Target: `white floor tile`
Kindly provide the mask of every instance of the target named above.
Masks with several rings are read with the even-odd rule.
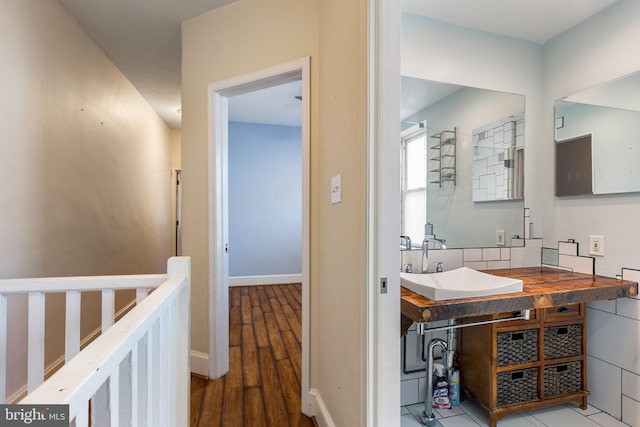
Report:
[[[628,427],[628,425],[609,415],[603,412],[597,414],[589,416],[589,419],[596,422],[600,425],[604,427]]]
[[[530,420],[530,417],[526,414],[512,414],[507,416],[498,422],[498,427],[545,427],[544,424],[536,424],[535,421]],[[460,406],[463,411],[479,425],[483,427],[487,427],[489,425],[489,421],[482,410],[475,404],[469,401],[464,401]]]
[[[424,403],[420,403],[413,405],[407,406],[407,408],[416,419],[421,419],[423,413],[425,409],[425,407]],[[439,417],[438,416],[437,412],[434,412],[434,413],[437,419]]]
[[[439,418],[444,418],[461,415],[465,414],[465,412],[458,406],[452,406],[451,409],[434,409],[434,410],[439,416]]]
[[[601,410],[596,407],[589,404],[588,403],[587,408],[588,409],[583,410],[578,406],[574,406],[573,409],[580,414],[584,416],[587,416],[595,414],[602,412]]]
[[[580,414],[567,405],[562,405],[557,407],[547,408],[530,412],[531,415],[549,427],[598,427],[599,424]]]
[[[409,414],[410,415],[403,415],[401,418],[401,427],[423,427],[422,424],[417,421],[413,416]]]
[[[574,404],[566,404],[549,408],[545,408],[527,413],[513,414],[507,416],[498,422],[498,427],[627,427],[628,425],[590,405],[584,411]],[[434,410],[435,417],[445,427],[488,427],[488,419],[478,405],[467,399],[457,407],[454,407],[450,410]],[[402,427],[408,427],[421,426],[420,421],[425,407],[422,403],[408,406],[402,408]],[[638,416],[629,409],[628,414],[632,419]]]
[[[437,420],[445,427],[477,427],[480,425],[474,421],[470,416],[465,414],[441,419]]]

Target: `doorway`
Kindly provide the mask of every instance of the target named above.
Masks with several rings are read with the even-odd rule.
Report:
[[[302,327],[301,362],[301,390],[302,412],[309,413],[309,249],[310,151],[309,128],[310,124],[309,81],[309,59],[308,57],[211,84],[208,89],[209,108],[208,169],[209,244],[209,377],[218,378],[226,374],[229,368],[229,253],[234,250],[229,245],[229,189],[228,185],[229,125],[229,98],[295,81],[301,81],[301,178],[302,187],[301,198],[301,249]]]

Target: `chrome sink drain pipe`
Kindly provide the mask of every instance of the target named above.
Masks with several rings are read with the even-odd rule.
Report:
[[[453,368],[456,343],[456,337],[455,320],[449,320],[450,329],[447,329],[447,342],[440,338],[434,338],[430,340],[428,347],[428,356],[426,372],[427,377],[425,395],[425,410],[422,416],[422,424],[426,426],[432,427],[441,425],[435,418],[432,405],[433,395],[433,380],[434,358],[434,352],[436,348],[440,348],[442,353],[444,367],[447,372]],[[421,333],[425,333],[424,329]]]

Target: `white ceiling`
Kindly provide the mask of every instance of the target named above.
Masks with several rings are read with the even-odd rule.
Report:
[[[403,12],[421,15],[461,26],[536,42],[541,44],[588,18],[619,0],[403,0]]]
[[[181,22],[237,0],[59,0],[112,60],[166,122],[173,128],[180,128],[181,89]],[[616,0],[403,0],[403,10],[454,24],[499,34],[542,43],[612,4]],[[266,101],[261,102],[251,101],[253,105],[268,105]],[[272,113],[279,110],[269,107]]]
[[[403,12],[424,16],[461,26],[492,33],[522,39],[541,44],[594,15],[619,0],[403,0]],[[402,94],[401,119],[403,120],[435,103],[461,87],[452,85],[412,78],[402,76]]]
[[[213,9],[229,4],[236,0],[59,0],[65,7],[167,123],[172,128],[180,128],[181,118],[179,110],[181,106],[181,22]]]

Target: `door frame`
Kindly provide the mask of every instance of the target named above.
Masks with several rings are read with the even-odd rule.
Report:
[[[301,125],[302,157],[302,245],[301,249],[302,301],[301,386],[302,412],[308,414],[310,410],[309,397],[309,325],[310,303],[309,299],[310,241],[310,57],[304,57],[292,61],[209,84],[207,89],[208,95],[208,237],[209,341],[209,378],[219,378],[229,371],[229,311],[228,288],[228,185],[228,98],[234,96],[272,86],[298,80],[302,80],[302,121]]]
[[[398,145],[400,134],[400,121],[401,65],[400,56],[401,34],[401,4],[395,0],[368,0],[368,127],[367,150],[367,379],[367,425],[380,427],[400,425],[401,388],[400,383],[400,254],[398,247],[400,232],[400,152]],[[381,280],[386,277],[386,293],[381,290]]]

